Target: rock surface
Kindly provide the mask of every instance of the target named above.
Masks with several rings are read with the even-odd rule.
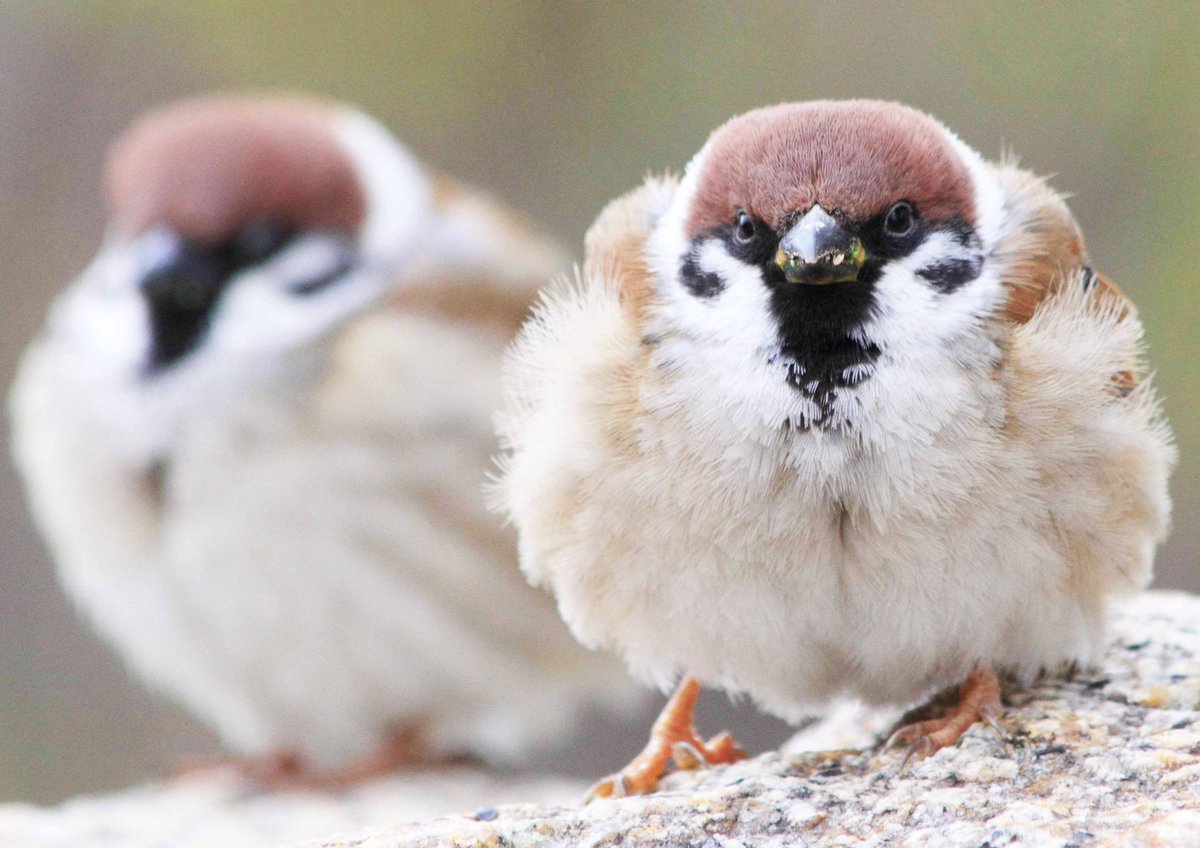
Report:
[[[167,783],[133,788],[113,795],[79,798],[46,809],[22,804],[0,804],[0,848],[261,848],[273,848],[325,836],[335,843],[334,834],[365,830],[380,830],[403,821],[418,821],[504,803],[562,804],[578,799],[587,786],[557,779],[502,779],[466,769],[399,776],[375,781],[336,796],[303,791],[267,793],[248,785],[232,768],[199,773]]]
[[[894,717],[843,711],[792,742],[783,754],[769,754],[730,767],[671,775],[655,796],[575,804],[583,787],[564,781],[514,781],[465,772],[393,778],[335,797],[296,794],[250,795],[234,781],[194,780],[40,809],[13,805],[0,808],[0,846],[266,846],[306,839],[303,848],[398,848],[412,846],[689,846],[719,848],[813,845],[964,846],[1200,846],[1200,597],[1151,591],[1129,602],[1115,619],[1111,647],[1101,665],[1069,682],[1045,682],[1013,698],[1004,720],[1005,737],[977,726],[960,743],[898,774],[899,752],[879,752],[874,735]],[[832,741],[858,749],[817,752],[798,749],[826,747]],[[339,829],[356,835],[312,840],[313,836]]]

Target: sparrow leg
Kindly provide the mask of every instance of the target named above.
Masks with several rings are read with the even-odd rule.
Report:
[[[169,779],[180,779],[216,771],[230,770],[246,781],[264,787],[281,786],[298,783],[306,772],[302,759],[292,751],[280,751],[258,756],[248,757],[222,756],[215,758],[191,759],[187,760],[169,772]]]
[[[917,722],[899,728],[885,744],[885,749],[899,742],[908,742],[909,746],[901,763],[902,772],[914,755],[923,758],[945,747],[955,744],[974,723],[981,720],[998,729],[997,720],[1001,712],[1000,693],[1000,683],[995,673],[989,669],[977,666],[962,684],[959,694],[959,702],[944,715],[938,718]]]
[[[700,691],[700,684],[693,678],[685,677],[664,707],[653,726],[646,747],[621,772],[601,780],[590,789],[586,800],[649,793],[655,789],[670,759],[681,769],[693,769],[701,766],[737,762],[747,755],[738,747],[729,733],[724,732],[705,742],[697,735],[694,725],[694,710]]]
[[[227,757],[214,761],[186,764],[172,775],[178,777],[219,769],[232,769],[241,779],[257,788],[268,792],[306,790],[329,792],[343,791],[366,781],[404,770],[449,764],[452,760],[432,758],[423,746],[421,729],[415,726],[395,730],[376,751],[365,757],[329,771],[315,771],[295,752],[285,751],[248,758]]]
[[[418,725],[395,730],[378,750],[366,757],[327,773],[313,775],[308,778],[310,787],[327,791],[343,790],[372,779],[408,769],[423,768],[448,764],[450,759],[442,760],[431,756],[424,746],[422,730]]]

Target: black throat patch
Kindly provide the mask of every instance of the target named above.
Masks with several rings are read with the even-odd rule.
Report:
[[[719,273],[702,269],[699,257],[706,244],[716,240],[731,257],[758,268],[770,296],[770,309],[778,328],[779,349],[768,361],[782,369],[788,384],[816,404],[817,412],[813,420],[789,424],[799,428],[834,426],[832,411],[838,396],[870,378],[883,352],[877,345],[863,340],[861,330],[876,314],[876,284],[888,262],[910,256],[932,233],[949,232],[956,251],[915,271],[941,296],[948,296],[980,275],[983,262],[981,243],[975,231],[961,218],[931,223],[918,219],[910,231],[895,236],[885,231],[886,212],[864,222],[838,221],[860,238],[868,257],[855,281],[816,285],[789,282],[774,260],[782,235],[760,219],[752,218],[740,228],[733,222],[695,236],[680,265],[680,281],[687,291],[699,299],[717,302],[728,284]]]
[[[810,286],[787,283],[779,273],[779,280],[771,284],[771,309],[779,328],[780,346],[777,361],[784,366],[788,384],[816,404],[819,414],[810,422],[792,422],[799,426],[828,426],[833,406],[840,393],[854,388],[870,376],[882,351],[877,345],[861,340],[856,332],[874,313],[874,279],[823,286]]]

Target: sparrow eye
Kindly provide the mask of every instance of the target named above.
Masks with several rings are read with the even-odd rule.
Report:
[[[914,227],[916,214],[913,205],[906,201],[900,201],[892,206],[887,215],[884,222],[884,229],[887,234],[894,237],[901,237],[909,234]]]
[[[757,233],[754,222],[744,210],[739,210],[735,220],[735,228],[734,232],[735,238],[739,243],[745,244],[754,240]]]

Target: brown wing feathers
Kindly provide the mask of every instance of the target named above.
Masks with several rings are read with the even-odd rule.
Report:
[[[1110,308],[1116,302],[1121,319],[1135,311],[1133,304],[1111,280],[1090,267],[1080,231],[1062,198],[1041,179],[1012,165],[997,167],[996,176],[1005,188],[1008,219],[1019,224],[1002,238],[996,252],[1006,270],[1004,282],[1009,294],[1004,313],[1008,320],[1020,324],[1028,322],[1045,299],[1064,285],[1084,285],[1093,290],[1096,308]],[[1113,375],[1113,386],[1118,394],[1127,394],[1138,384],[1134,370],[1124,370]]]

